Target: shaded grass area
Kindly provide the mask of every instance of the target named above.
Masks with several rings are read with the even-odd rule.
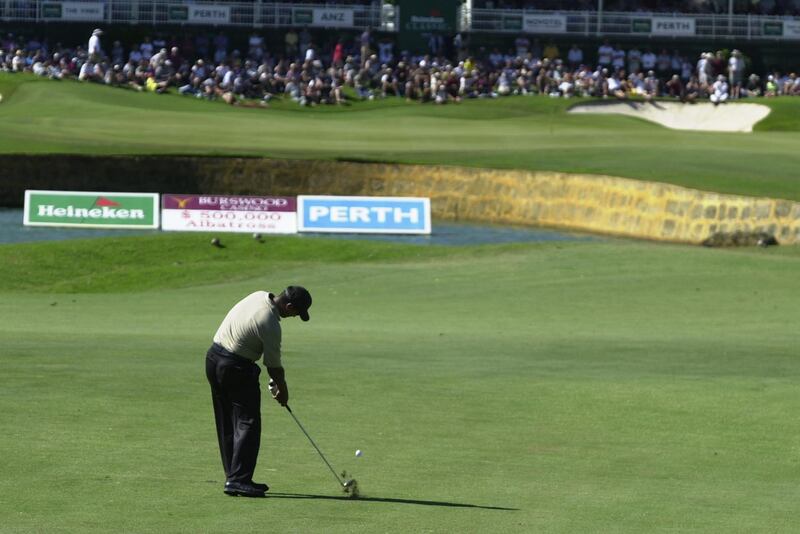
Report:
[[[0,291],[75,292],[135,292],[153,289],[183,287],[249,278],[276,273],[285,268],[298,265],[320,266],[330,263],[413,261],[449,258],[462,260],[490,255],[502,250],[512,250],[523,245],[512,244],[484,247],[411,246],[388,242],[352,241],[292,236],[267,236],[261,243],[244,234],[231,234],[222,237],[223,249],[209,245],[214,234],[163,233],[158,235],[43,242],[0,246]]]
[[[113,255],[97,255],[89,273],[109,272],[104,287],[118,289],[95,293],[88,283],[62,294],[55,276],[34,292],[8,284],[6,274],[21,278],[43,258],[43,250],[26,244],[0,247],[6,265],[10,250],[19,259],[19,271],[4,273],[0,290],[4,476],[0,482],[4,528],[15,532],[244,532],[267,525],[278,532],[794,532],[798,491],[795,477],[800,423],[788,415],[800,408],[796,296],[800,290],[797,248],[747,249],[729,251],[622,241],[475,248],[386,247],[385,244],[338,242],[336,250],[319,239],[275,244],[285,262],[233,243],[226,250],[209,250],[246,258],[243,268],[258,267],[246,280],[232,276],[236,269],[216,271],[221,257],[158,238],[132,238],[130,251],[143,272],[186,256],[213,274],[207,279],[188,271],[182,288],[160,273],[146,291],[134,289],[145,276],[136,274],[136,261],[117,272]],[[230,499],[225,497],[202,358],[211,336],[231,304],[254,289],[276,289],[298,280],[313,290],[312,322],[284,320],[284,357],[293,409],[337,470],[347,470],[359,480],[365,499],[343,499],[326,467],[288,416],[265,399],[263,445],[256,478],[272,485],[268,500]],[[118,246],[118,239],[73,243],[74,257],[54,251],[60,262],[41,268],[74,279],[73,259]]]
[[[172,95],[155,95],[72,82],[29,81],[31,76],[0,75],[0,84],[15,84],[20,88],[0,108],[0,152],[40,154],[164,154],[261,156],[300,159],[329,159],[594,173],[664,182],[718,192],[800,200],[800,181],[795,170],[800,164],[799,103],[792,98],[759,100],[775,111],[751,134],[729,134],[673,131],[629,117],[569,116],[565,110],[576,101],[535,97],[512,97],[489,100],[473,100],[446,106],[410,103],[397,99],[357,102],[345,107],[302,108],[291,102],[276,102],[268,109],[244,109]]]

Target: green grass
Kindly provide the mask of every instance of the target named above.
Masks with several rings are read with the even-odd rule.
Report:
[[[775,111],[750,134],[689,132],[674,131],[628,117],[568,115],[565,109],[575,101],[530,97],[467,101],[459,105],[437,106],[397,100],[357,102],[350,106],[304,109],[290,102],[275,102],[270,109],[244,109],[172,95],[154,95],[73,82],[55,82],[0,73],[0,91],[11,92],[0,106],[0,153],[51,154],[180,154],[261,156],[308,159],[338,159],[594,173],[665,182],[711,191],[800,200],[800,180],[796,171],[800,164],[800,99],[760,99]]]
[[[204,235],[159,236],[0,246],[0,344],[2,348],[0,530],[10,532],[421,532],[795,532],[796,526],[799,423],[797,336],[800,251],[795,247],[725,251],[625,241],[444,248],[284,237],[262,244],[232,236],[226,249],[210,248]],[[354,473],[364,490],[364,501],[342,499],[330,474],[291,418],[265,400],[263,444],[256,478],[270,483],[272,496],[265,500],[228,499],[221,492],[222,477],[202,359],[213,332],[232,303],[254,289],[278,289],[291,282],[305,283],[313,292],[312,322],[284,321],[284,355],[294,411],[336,468]]]

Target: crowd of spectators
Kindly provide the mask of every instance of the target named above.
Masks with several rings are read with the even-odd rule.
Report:
[[[800,95],[800,81],[795,74],[769,73],[763,77],[747,72],[747,60],[739,50],[703,52],[697,60],[674,50],[626,47],[604,41],[588,61],[582,49],[575,44],[563,54],[555,44],[532,42],[525,36],[517,37],[511,50],[480,50],[473,55],[458,34],[451,47],[432,40],[430,54],[414,55],[396,52],[391,39],[374,39],[369,30],[325,49],[317,46],[307,31],[288,30],[281,50],[268,50],[262,36],[253,32],[243,50],[232,49],[226,33],[200,34],[182,39],[157,37],[127,46],[116,40],[104,51],[102,30],[96,29],[85,47],[50,46],[37,38],[25,40],[10,34],[0,39],[0,71],[27,72],[54,79],[73,79],[157,93],[172,91],[188,96],[248,106],[266,106],[274,98],[290,99],[301,105],[344,104],[349,98],[366,99],[397,97],[415,101],[443,104],[469,98],[495,98],[510,95],[542,95],[567,98],[577,96],[619,99],[669,97],[689,102],[706,99],[719,103],[732,99],[760,96]],[[448,58],[445,49],[455,50]]]

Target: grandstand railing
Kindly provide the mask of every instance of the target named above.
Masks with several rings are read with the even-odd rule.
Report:
[[[395,32],[399,27],[399,9],[392,5],[326,4],[292,4],[286,3],[210,1],[190,2],[171,0],[0,0],[0,20],[7,21],[42,22],[84,22],[163,25],[168,24],[261,27],[315,27],[357,29],[370,28],[382,31]]]
[[[800,18],[765,16],[714,14],[619,12],[576,11],[548,11],[509,9],[472,9],[463,5],[459,8],[458,21],[460,31],[487,33],[526,33],[556,37],[560,35],[659,38],[734,40],[800,40]]]

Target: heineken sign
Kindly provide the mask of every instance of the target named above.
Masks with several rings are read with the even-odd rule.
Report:
[[[456,15],[461,0],[397,0],[396,5],[399,10],[399,48],[413,52],[428,51],[428,42],[431,34],[447,36],[458,31],[458,27]]]
[[[138,229],[159,227],[159,195],[155,193],[114,193],[90,192],[47,191],[27,190],[25,194],[24,217],[24,226],[53,226]]]

